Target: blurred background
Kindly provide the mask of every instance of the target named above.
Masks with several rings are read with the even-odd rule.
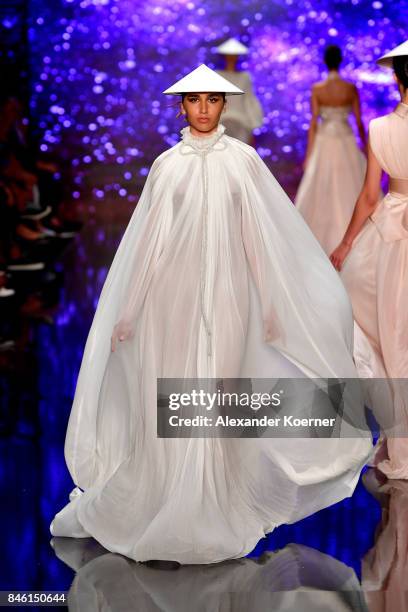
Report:
[[[313,1],[275,0],[207,1],[177,0],[2,0],[0,10],[2,85],[18,91],[37,136],[41,152],[61,157],[72,175],[66,195],[74,200],[84,198],[98,200],[113,196],[135,202],[152,160],[161,152],[178,141],[183,119],[177,119],[173,100],[161,95],[161,91],[202,62],[213,68],[221,67],[222,60],[213,49],[228,37],[237,37],[250,48],[250,55],[242,58],[241,68],[250,71],[265,114],[264,125],[258,129],[257,148],[259,153],[274,170],[280,181],[293,187],[299,176],[299,162],[303,157],[310,114],[310,87],[325,71],[322,55],[326,44],[340,44],[345,55],[341,73],[359,86],[365,121],[390,110],[398,99],[397,90],[389,86],[392,74],[375,66],[374,59],[406,38],[406,0],[391,2],[377,0]]]
[[[84,345],[101,289],[116,248],[136,203],[153,159],[178,141],[183,120],[177,117],[176,103],[160,92],[201,63],[220,69],[223,61],[213,49],[227,38],[236,37],[249,47],[250,55],[241,57],[240,68],[249,71],[265,115],[263,126],[255,130],[256,149],[292,198],[301,176],[310,116],[310,88],[326,73],[322,56],[327,43],[339,44],[343,50],[342,75],[354,81],[359,89],[365,126],[372,117],[391,111],[400,99],[390,72],[375,66],[375,58],[407,39],[408,0],[347,0],[343,1],[247,0],[10,0],[0,0],[0,502],[2,527],[1,588],[69,588],[74,573],[56,558],[49,543],[48,525],[56,510],[65,504],[71,483],[63,458],[64,437]],[[298,524],[279,528],[261,546],[272,549],[292,541],[310,545],[347,563],[359,574],[362,556],[372,544],[380,512],[377,502],[360,486],[355,496]]]

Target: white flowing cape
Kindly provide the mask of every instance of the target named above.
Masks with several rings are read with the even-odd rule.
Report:
[[[335,271],[296,209],[253,148],[224,134],[222,125],[215,134],[205,138],[192,137],[188,127],[183,130],[183,141],[161,155],[153,164],[138,204],[116,254],[101,295],[84,354],[66,438],[66,460],[74,482],[84,490],[54,520],[54,535],[92,535],[108,549],[139,560],[169,559],[187,563],[208,563],[247,554],[262,536],[281,523],[292,522],[351,494],[371,448],[371,440],[360,438],[326,439],[165,439],[156,437],[156,378],[199,378],[357,377],[352,360],[352,313],[347,295]],[[110,341],[114,326],[128,338],[111,354]]]

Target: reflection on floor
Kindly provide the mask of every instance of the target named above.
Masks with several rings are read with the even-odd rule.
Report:
[[[2,527],[0,589],[70,590],[71,605],[83,610],[94,610],[99,596],[105,598],[115,610],[169,610],[178,612],[191,607],[192,597],[196,602],[193,611],[234,610],[366,610],[389,610],[401,612],[407,603],[404,592],[397,592],[398,584],[408,584],[407,567],[408,483],[382,483],[370,469],[365,476],[365,486],[360,482],[353,497],[296,524],[281,527],[260,542],[249,558],[212,566],[185,566],[174,570],[167,567],[149,567],[109,553],[92,540],[76,541],[55,537],[50,547],[49,523],[54,513],[64,505],[71,483],[63,458],[64,435],[85,340],[100,291],[115,249],[131,210],[102,205],[62,255],[58,265],[61,279],[58,304],[52,316],[32,319],[22,342],[9,354],[0,354],[0,507]],[[394,588],[394,596],[381,592],[387,584]],[[359,592],[361,578],[366,594]]]
[[[366,610],[359,582],[353,570],[339,561],[312,548],[292,543],[279,551],[266,553],[255,559],[244,559],[203,566],[182,566],[178,569],[166,568],[165,563],[153,568],[141,563],[136,563],[94,545],[90,540],[76,541],[65,538],[54,538],[52,542],[56,555],[77,572],[68,595],[68,606],[80,610],[98,610],[98,602],[103,601],[107,608],[120,612],[132,610],[177,612],[230,610],[236,612],[264,612],[268,610],[293,610],[305,612],[351,610]]]

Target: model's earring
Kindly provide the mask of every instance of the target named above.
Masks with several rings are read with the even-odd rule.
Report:
[[[177,112],[176,118],[178,118],[182,116],[185,116],[186,115],[186,111],[182,108],[181,107],[178,113]]]

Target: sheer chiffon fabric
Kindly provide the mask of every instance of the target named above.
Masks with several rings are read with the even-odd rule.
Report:
[[[366,168],[366,160],[356,143],[355,137],[348,120],[351,110],[351,106],[339,107],[321,106],[320,111],[322,121],[319,125],[311,156],[298,189],[295,204],[327,255],[331,254],[341,241],[351,218],[355,203],[363,185]]]
[[[378,468],[390,478],[408,479],[408,383],[401,379],[408,379],[408,151],[408,105],[399,104],[394,112],[371,122],[369,132],[370,142],[373,152],[382,168],[391,178],[399,179],[399,185],[407,184],[405,193],[389,192],[380,203],[357,238],[344,264],[341,275],[351,299],[356,323],[355,354],[357,369],[362,377],[374,378],[389,377],[392,400],[382,405],[375,401],[373,407],[381,424],[387,412],[391,413],[395,425],[387,441],[388,457],[378,462]]]
[[[221,125],[215,135],[197,139],[185,127],[182,141],[155,160],[138,204],[107,276],[85,350],[66,438],[66,461],[77,487],[70,503],[56,516],[51,527],[53,535],[79,537],[93,536],[108,549],[140,561],[152,559],[173,560],[183,563],[209,563],[243,556],[252,550],[260,538],[279,524],[298,520],[351,494],[371,448],[371,441],[360,437],[336,439],[165,439],[156,437],[156,378],[323,377],[355,377],[352,356],[352,314],[349,300],[336,272],[300,216],[253,148],[225,135]],[[113,328],[127,339],[111,354],[110,340]],[[349,410],[362,410],[359,402]]]

